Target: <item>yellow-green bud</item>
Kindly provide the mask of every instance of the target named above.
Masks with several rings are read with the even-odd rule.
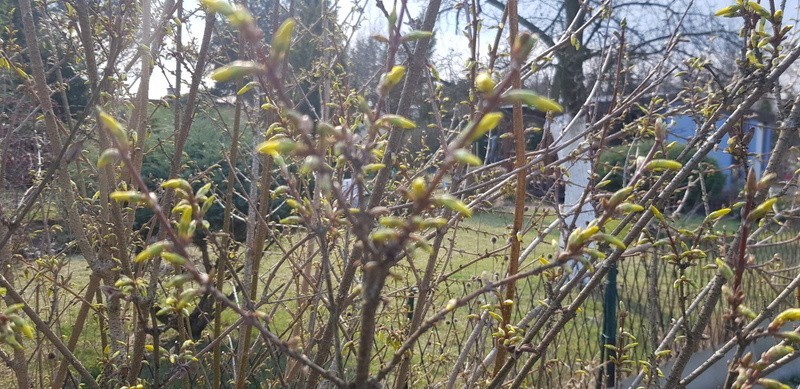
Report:
[[[237,60],[214,70],[209,76],[211,79],[217,82],[224,82],[262,72],[265,70],[263,66],[253,61],[243,61]]]
[[[643,168],[644,171],[665,171],[667,170],[672,171],[676,171],[682,169],[682,163],[673,160],[661,159],[654,159],[647,163]]]
[[[490,131],[496,127],[500,122],[503,116],[503,114],[499,112],[491,112],[486,114],[485,114],[475,126],[473,134],[470,139],[472,141],[476,140]]]
[[[381,126],[392,126],[404,129],[412,129],[416,128],[416,124],[412,121],[404,117],[399,115],[389,114],[385,114],[380,118],[376,121],[376,125]]]
[[[476,88],[479,92],[487,94],[492,92],[494,90],[495,84],[491,76],[488,72],[483,72],[478,74],[475,80],[475,84]]]
[[[454,157],[457,161],[465,164],[471,166],[478,166],[482,165],[481,159],[477,156],[465,149],[459,149],[454,152]]]
[[[400,83],[404,76],[406,72],[406,66],[396,65],[388,72],[384,74],[381,78],[379,89],[379,94],[384,95],[395,86]]]
[[[272,42],[272,54],[280,60],[282,60],[289,48],[296,23],[292,17],[283,22],[274,35]]]
[[[514,89],[506,92],[502,95],[502,99],[510,103],[520,103],[531,107],[543,112],[551,112],[560,113],[564,110],[562,106],[554,100],[541,96],[530,90],[520,89]]]
[[[472,210],[465,204],[458,199],[448,194],[442,194],[437,196],[432,199],[434,204],[440,205],[446,208],[456,212],[460,214],[465,217],[472,217]]]

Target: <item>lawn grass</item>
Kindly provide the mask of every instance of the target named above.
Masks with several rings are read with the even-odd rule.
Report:
[[[463,220],[444,242],[437,270],[439,276],[449,274],[448,278],[440,283],[430,314],[444,307],[450,298],[462,296],[480,287],[481,277],[502,278],[506,273],[508,249],[491,256],[486,253],[503,247],[507,241],[513,214],[509,208],[498,207],[492,210],[477,211],[473,218]],[[595,366],[599,354],[603,312],[602,295],[599,291],[585,302],[576,319],[567,324],[551,349],[546,352],[544,360],[546,368],[538,379],[559,380],[574,378],[575,372]],[[466,335],[475,327],[468,314],[480,314],[482,304],[499,302],[500,297],[487,294],[465,308],[457,310],[446,320],[421,339],[412,356],[415,366],[424,366],[426,374],[416,374],[417,384],[424,385],[436,377],[443,378],[457,355]],[[632,357],[644,359],[653,346],[645,342],[650,328],[647,324],[647,296],[645,264],[654,258],[632,257],[620,261],[620,309],[626,312],[627,329],[642,345],[632,351]],[[378,354],[390,355],[397,340],[402,340],[402,330],[407,324],[407,291],[417,283],[409,265],[402,262],[397,267],[398,277],[390,279],[386,287],[389,304],[384,309],[378,331]],[[545,287],[547,283],[541,276],[519,281],[514,321],[519,320],[525,313],[546,299]],[[76,354],[91,369],[97,373],[103,353],[97,341],[100,331],[96,320],[90,320],[84,330]],[[89,270],[81,256],[66,257],[59,275],[65,278],[64,285],[77,293],[88,283]],[[295,303],[291,299],[297,291],[291,286],[282,298],[290,301],[275,303],[276,299],[269,300],[266,308],[277,307],[270,321],[270,330],[281,335],[289,329]],[[533,239],[540,225],[548,225],[553,219],[551,208],[531,206],[526,216],[526,225],[537,224],[522,239],[523,248]],[[557,250],[549,242],[559,237],[551,232],[525,262],[555,254]],[[281,256],[280,251],[274,246],[265,252],[260,271],[262,282]],[[695,293],[714,272],[697,266],[687,270],[687,275],[697,284],[691,293]],[[666,270],[659,279],[657,290],[664,296],[674,296],[674,273]],[[78,304],[64,307],[61,332],[65,340],[69,336]],[[271,290],[292,281],[292,267],[284,263],[278,270]],[[413,258],[414,269],[424,269],[428,257],[421,252]],[[667,324],[679,314],[674,309],[661,311],[660,321]],[[280,238],[284,246],[292,245],[299,235],[287,233]],[[232,324],[238,317],[227,310],[223,316],[224,326]],[[28,279],[37,268],[35,263],[29,265],[19,281]],[[345,359],[350,367],[354,362],[355,354],[345,352]],[[491,348],[491,340],[484,338],[482,348]],[[353,317],[345,315],[342,320],[351,324]],[[357,305],[348,313],[357,315]],[[325,315],[323,311],[317,319],[324,321]],[[229,283],[226,292],[232,292]]]

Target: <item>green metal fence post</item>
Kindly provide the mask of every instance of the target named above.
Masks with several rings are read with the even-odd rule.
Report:
[[[617,263],[613,263],[610,267],[604,292],[603,309],[603,330],[600,338],[601,344],[601,362],[606,364],[600,369],[597,384],[597,388],[602,388],[605,374],[605,388],[612,388],[616,386],[615,377],[616,379],[615,365],[610,361],[617,356],[613,348],[606,347],[606,345],[616,346],[617,340],[617,315],[618,293],[617,277],[618,273]]]

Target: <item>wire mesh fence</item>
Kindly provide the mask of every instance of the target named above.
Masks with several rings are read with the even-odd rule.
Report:
[[[709,244],[704,249],[707,258],[690,266],[679,265],[664,259],[668,252],[663,248],[652,249],[625,257],[618,264],[617,288],[618,292],[616,347],[624,357],[616,365],[621,379],[655,361],[653,353],[662,338],[717,272],[707,264],[713,264],[715,258],[723,257],[727,247]],[[481,385],[495,367],[491,361],[482,359],[491,352],[495,339],[491,334],[498,330],[498,321],[482,313],[489,307],[502,302],[500,293],[488,293],[468,304],[465,309],[456,311],[444,322],[436,326],[413,350],[414,365],[418,370],[416,387],[427,387],[441,381],[456,362],[464,362],[455,382]],[[560,332],[548,348],[542,351],[542,356],[528,379],[529,387],[595,387],[604,358],[603,311],[607,304],[604,294],[605,282],[593,290],[576,315]],[[450,299],[462,297],[482,287],[488,279],[502,278],[507,267],[507,250],[503,245],[503,233],[492,229],[491,220],[484,225],[464,225],[453,233],[442,262],[434,309],[444,307]],[[794,239],[799,235],[797,229],[785,229],[754,246],[749,252],[750,262],[743,283],[747,306],[758,312],[772,301],[797,272],[800,265],[800,244]],[[514,303],[514,319],[523,323],[522,330],[541,319],[545,329],[558,320],[562,312],[557,306],[548,317],[537,317],[547,307],[564,277],[563,269],[520,280],[517,285],[519,298]],[[728,304],[723,297],[719,302],[699,344],[699,349],[713,347],[730,338],[732,328],[725,315]],[[394,306],[398,308],[395,323],[398,332],[406,318],[410,293],[399,287]],[[668,347],[675,357],[687,340],[679,335]],[[560,307],[566,307],[580,291],[576,290],[560,302]],[[687,327],[695,323],[697,314],[688,314]],[[782,308],[797,304],[793,301],[784,301]],[[661,366],[668,361],[667,357],[657,361]],[[540,339],[535,338],[530,344],[535,346]],[[395,334],[399,340],[403,335],[399,332]],[[387,327],[385,336],[392,336]],[[478,341],[468,341],[473,335]]]
[[[620,365],[620,376],[625,378],[629,370],[638,370],[646,363],[651,363],[653,351],[674,322],[715,274],[716,270],[705,267],[728,250],[718,242],[730,242],[732,238],[726,237],[704,247],[707,258],[685,269],[663,258],[670,253],[663,248],[652,249],[625,257],[618,264],[617,289],[618,345],[630,363]],[[495,367],[492,360],[484,361],[484,357],[491,354],[496,338],[491,334],[498,331],[498,321],[483,313],[487,307],[502,303],[502,293],[485,293],[454,312],[425,334],[409,353],[414,373],[409,387],[441,387],[456,363],[461,362],[453,388],[472,382],[474,387],[483,387]],[[508,266],[508,233],[505,228],[512,215],[494,209],[463,223],[445,237],[436,262],[435,298],[427,312],[426,317],[446,306],[450,299],[464,297],[484,286],[487,281],[503,278]],[[548,348],[542,350],[542,356],[529,377],[525,387],[595,387],[603,360],[605,285],[601,284],[593,290],[576,315],[560,332]],[[800,243],[797,229],[785,228],[756,243],[749,253],[751,262],[744,280],[745,304],[757,313],[771,302],[800,269]],[[377,330],[376,360],[387,361],[407,337],[410,305],[419,300],[420,291],[412,287],[421,281],[416,277],[424,270],[427,256],[420,256],[413,261],[399,263],[396,276],[387,285],[386,302],[380,307],[382,320]],[[557,305],[550,316],[541,315],[556,294],[565,270],[557,268],[538,276],[521,279],[517,284],[518,296],[514,304],[513,322],[525,322],[521,330],[529,330],[538,319],[546,330],[562,316],[562,309],[575,299],[580,290],[573,291]],[[725,317],[727,303],[724,299],[718,304],[700,343],[700,348],[712,347],[731,337],[731,327]],[[527,220],[530,231],[523,239],[527,243],[552,220],[552,209],[532,209]],[[554,234],[544,238],[543,249],[532,254],[521,267],[523,271],[537,265],[555,250]],[[342,317],[340,324],[343,328],[358,328],[358,304],[354,304]],[[282,337],[292,328],[287,319],[276,316],[271,325]],[[262,373],[266,377],[278,377],[285,362],[277,360],[268,364],[270,371]],[[676,355],[686,342],[679,337],[668,347]],[[354,364],[355,354],[344,352],[342,362],[346,367]],[[689,281],[677,289],[675,281],[682,276]],[[781,309],[798,303],[787,299]],[[696,321],[696,315],[689,315],[689,326]],[[294,308],[290,303],[280,302],[287,310]],[[98,332],[97,327],[90,327],[86,333]],[[541,335],[530,343],[535,346],[541,339]],[[342,339],[344,344],[353,339]],[[299,258],[308,254],[299,252]]]

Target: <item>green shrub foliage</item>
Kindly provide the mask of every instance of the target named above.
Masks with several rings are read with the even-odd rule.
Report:
[[[609,180],[610,182],[604,189],[615,191],[622,188],[635,172],[637,156],[645,156],[653,144],[653,140],[645,140],[626,145],[622,145],[611,147],[602,151],[599,157],[597,168],[597,180]],[[722,197],[725,181],[725,175],[721,172],[717,162],[712,158],[707,156],[684,182],[680,190],[673,194],[678,199],[683,198],[688,184],[695,181],[698,174],[702,174],[708,197],[710,203],[716,205]],[[677,159],[686,147],[684,144],[675,143],[664,152],[664,150],[659,151],[660,158],[679,160],[683,164],[694,153],[688,153],[685,159]],[[698,183],[691,186],[685,210],[690,210],[702,204],[702,189]]]

